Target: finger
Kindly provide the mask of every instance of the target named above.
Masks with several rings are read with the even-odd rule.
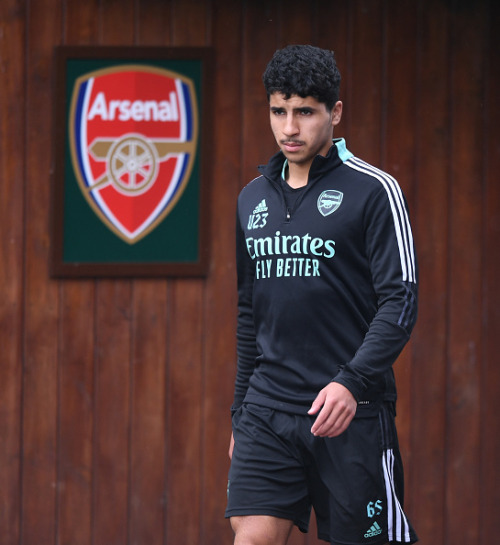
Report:
[[[311,428],[311,433],[316,436],[320,434],[319,433],[321,430],[323,423],[323,419],[320,419],[321,413],[318,416],[318,417],[314,422]]]
[[[325,399],[325,394],[321,391],[317,396],[308,412],[308,414],[312,415],[317,413],[320,410],[324,403]]]
[[[352,415],[346,414],[341,414],[330,426],[326,425],[318,431],[322,437],[336,437],[342,434],[349,426],[352,420]]]
[[[312,431],[314,435],[324,437],[334,437],[339,435],[345,431],[349,425],[355,413],[348,410],[340,404],[335,406],[327,411],[325,406],[319,415],[311,431]]]
[[[326,430],[330,429],[334,425],[337,418],[337,412],[325,406],[323,408],[318,415],[311,429],[311,433],[314,435],[322,436]]]

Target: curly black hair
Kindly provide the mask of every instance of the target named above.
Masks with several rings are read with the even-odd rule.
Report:
[[[335,61],[334,52],[309,45],[290,45],[282,49],[277,50],[268,64],[263,76],[263,80],[267,95],[269,100],[270,95],[276,92],[284,94],[287,99],[294,94],[303,98],[311,96],[320,102],[325,104],[328,110],[332,110],[339,97],[341,76]]]

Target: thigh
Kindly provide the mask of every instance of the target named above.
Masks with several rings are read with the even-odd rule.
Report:
[[[235,534],[235,538],[234,545],[285,545],[292,530],[292,521],[275,517],[262,516],[242,516],[230,517],[231,525]]]
[[[293,429],[293,415],[288,415],[263,407],[249,405],[244,407],[236,418],[233,427],[235,442],[229,475],[226,517],[230,518],[243,516],[262,515],[294,522],[303,531],[307,530],[311,506],[303,466],[293,442],[287,440],[287,429]]]
[[[398,481],[402,481],[402,468],[398,465],[400,460],[394,418],[389,405],[383,403],[369,407],[361,407],[346,432],[336,438],[326,440],[317,457],[317,471],[327,490],[328,496],[328,513],[321,509],[325,502],[312,501],[321,513],[322,522],[317,525],[328,532],[333,543],[361,544],[365,543],[380,544],[390,541],[401,543],[413,543],[417,538],[402,508],[402,497],[398,496]]]
[[[322,512],[318,519],[318,527],[328,532],[333,543],[344,543],[361,544],[374,535],[368,535],[368,531],[376,521],[378,525],[385,509],[385,489],[382,472],[380,439],[378,415],[362,415],[358,413],[344,433],[334,438],[326,439],[317,459],[317,469],[327,491],[328,501],[319,505],[316,497],[314,502],[315,510]],[[387,538],[383,541],[369,541],[379,543],[386,543]],[[326,504],[328,509],[320,508]],[[322,518],[325,524],[319,523]]]

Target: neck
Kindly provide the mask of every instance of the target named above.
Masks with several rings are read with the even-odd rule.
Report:
[[[286,181],[290,187],[295,188],[299,188],[307,185],[308,179],[309,174],[310,164],[305,165],[296,163],[290,163],[289,161],[286,176]]]

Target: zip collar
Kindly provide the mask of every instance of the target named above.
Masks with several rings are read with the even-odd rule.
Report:
[[[332,144],[326,156],[317,155],[312,162],[309,174],[308,185],[312,184],[324,174],[339,166],[354,155],[347,150],[344,138],[340,138],[332,140]],[[274,184],[279,184],[283,172],[286,165],[286,156],[280,151],[271,157],[267,165],[259,165],[258,171]]]

